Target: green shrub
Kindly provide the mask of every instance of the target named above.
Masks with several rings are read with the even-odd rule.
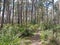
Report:
[[[36,20],[34,19],[32,19],[31,24],[37,24]]]
[[[43,41],[47,39],[47,35],[43,30],[40,35],[41,42],[43,39]]]
[[[18,37],[19,35],[17,30],[14,29],[17,29],[12,27],[12,26],[6,26],[3,28],[2,29],[0,32],[0,45],[20,45],[20,38]]]
[[[53,29],[56,25],[49,23],[42,23],[40,24],[41,30],[44,30]]]
[[[57,25],[55,28],[58,30],[60,30],[60,25]]]
[[[23,26],[17,25],[11,25],[7,24],[7,25],[3,27],[3,30],[11,30],[12,31],[11,34],[14,33],[14,35],[19,34],[19,38],[21,36],[28,36],[33,34],[33,30],[32,30],[28,28],[32,25],[28,24],[30,25],[27,25],[29,27],[26,27],[26,25],[22,25]]]
[[[33,31],[28,29],[27,29],[23,31],[20,37],[24,37],[31,36],[33,35]]]
[[[53,35],[52,30],[44,30],[46,31],[42,31],[40,32],[40,36],[41,40],[49,40],[47,39],[53,36],[52,33]]]

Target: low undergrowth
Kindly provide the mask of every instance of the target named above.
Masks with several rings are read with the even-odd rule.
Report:
[[[5,25],[4,26],[0,32],[0,45],[22,45],[20,44],[21,40],[21,37],[26,37],[33,36],[34,32],[38,30],[40,30],[40,39],[38,40],[41,40],[42,44],[43,45],[51,45],[60,44],[60,43],[55,43],[58,42],[59,42],[60,38],[60,34],[59,36],[60,32],[60,25],[55,25],[43,23],[41,24],[31,24],[23,25],[21,26],[17,24],[13,25],[9,24]],[[53,34],[53,32],[54,32],[54,33]]]

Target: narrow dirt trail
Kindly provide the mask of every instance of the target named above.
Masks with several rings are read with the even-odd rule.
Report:
[[[40,31],[38,29],[34,34],[34,35],[26,39],[25,40],[25,45],[41,45],[40,36]],[[23,39],[21,45],[24,45],[24,42]]]
[[[34,35],[35,36],[32,36],[30,40],[32,41],[31,45],[41,45],[40,38],[40,31],[36,31]]]

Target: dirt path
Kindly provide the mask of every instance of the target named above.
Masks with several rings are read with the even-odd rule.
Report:
[[[40,31],[36,31],[38,32],[35,32],[34,36],[31,37],[31,41],[32,41],[31,45],[41,45],[40,40]]]
[[[21,45],[37,45],[41,45],[40,38],[40,31],[38,30],[33,34],[35,35],[26,39],[25,40],[24,42],[23,39]],[[25,44],[24,43],[25,41]]]

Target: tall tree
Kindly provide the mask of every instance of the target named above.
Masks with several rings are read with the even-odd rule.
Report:
[[[43,2],[45,1],[41,0],[40,3],[41,13],[42,17],[41,18],[43,23],[43,19],[44,11],[44,6]]]
[[[4,16],[5,6],[5,2],[6,0],[3,1],[3,8],[2,15],[1,26],[2,29],[4,21]]]
[[[49,5],[47,0],[46,1],[46,10],[47,20],[47,24],[48,22],[48,7]]]
[[[1,12],[1,7],[2,3],[1,5],[2,1],[3,0],[0,0],[0,14]]]
[[[34,0],[32,0],[32,5],[31,16],[31,23],[33,20],[33,15],[34,11],[33,13],[34,7]]]
[[[22,10],[23,6],[22,8],[23,4],[23,0],[21,0],[21,6],[20,11],[21,9],[20,13],[20,17],[21,21],[20,20],[21,23],[21,27],[22,25],[22,20],[23,22],[22,17]]]
[[[26,29],[27,27],[27,9],[28,11],[27,5],[27,1],[29,0],[26,0]]]
[[[55,23],[54,12],[54,0],[52,0],[52,14],[53,18],[52,16],[53,20],[53,23]]]
[[[6,0],[6,16],[7,20],[6,18],[6,23],[10,23],[10,18],[11,14],[10,5],[10,1],[8,0]]]
[[[60,20],[60,0],[59,1],[59,15],[58,19],[59,17],[58,21],[59,19],[58,23],[59,22],[60,25],[60,22],[59,18]]]
[[[12,24],[13,26],[14,18],[14,1],[16,0],[13,0],[13,11],[12,20]]]
[[[54,10],[54,0],[52,0],[52,12],[53,20],[53,24],[55,25],[55,21]],[[55,30],[54,28],[53,31],[53,37],[54,39]],[[54,26],[54,27],[55,27],[55,26]]]
[[[19,4],[17,4],[18,16],[18,24],[21,24],[22,26],[22,8],[23,0],[18,0],[17,3]],[[21,3],[20,4],[20,2],[21,2]]]
[[[20,8],[19,5],[20,7],[19,2],[18,0],[17,1],[17,5],[18,17],[18,24],[20,24],[20,12],[19,14],[20,10],[19,12]]]

